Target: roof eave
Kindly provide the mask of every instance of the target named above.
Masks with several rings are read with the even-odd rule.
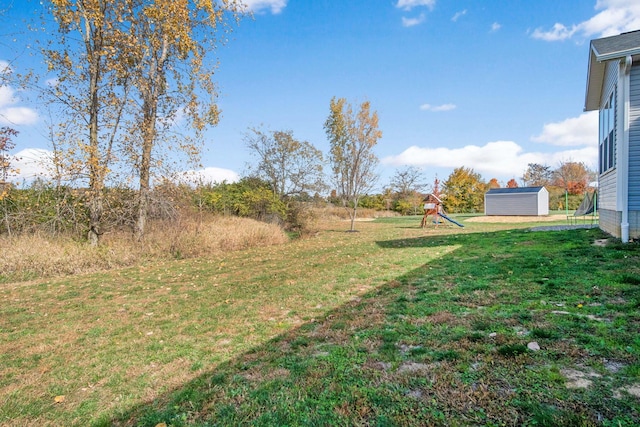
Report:
[[[594,50],[596,57],[597,61],[602,62],[613,60],[621,59],[630,56],[640,55],[640,47],[636,48],[623,50],[600,55]]]
[[[628,56],[636,56],[640,55],[640,46],[632,49],[628,49],[600,54],[592,43],[590,50],[590,55],[587,80],[584,111],[600,110],[600,103],[604,81],[606,66],[606,62],[616,60],[620,60]]]
[[[605,71],[606,67],[605,63],[599,60],[596,52],[592,44],[590,51],[590,56],[588,70],[584,111],[599,110],[600,104],[601,94]]]

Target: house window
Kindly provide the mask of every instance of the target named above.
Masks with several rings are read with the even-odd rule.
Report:
[[[599,121],[600,125],[599,140],[599,171],[601,174],[615,167],[615,148],[615,141],[616,95],[616,90],[612,91],[600,112],[600,117]]]

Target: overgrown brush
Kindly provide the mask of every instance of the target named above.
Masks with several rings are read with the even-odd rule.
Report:
[[[279,226],[245,218],[214,216],[199,217],[185,216],[173,221],[157,221],[150,224],[149,231],[142,243],[136,242],[130,232],[116,231],[104,235],[100,247],[92,247],[87,243],[65,236],[54,236],[39,234],[12,236],[0,235],[0,251],[3,255],[0,259],[0,283],[27,280],[35,278],[85,273],[129,266],[146,261],[170,259],[203,257],[211,254],[260,246],[279,245],[289,240],[286,234]]]

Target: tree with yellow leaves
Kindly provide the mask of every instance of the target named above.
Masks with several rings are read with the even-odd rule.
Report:
[[[81,178],[88,187],[85,194],[89,220],[87,238],[92,245],[97,245],[103,232],[102,223],[105,182],[109,173],[113,169],[126,135],[122,127],[130,102],[130,84],[129,73],[122,63],[122,47],[127,45],[127,34],[122,28],[122,23],[131,13],[132,0],[52,0],[47,4],[55,20],[59,37],[42,49],[49,71],[56,76],[46,92],[52,123],[51,139],[55,144],[57,167],[63,169],[67,179]]]
[[[350,231],[355,231],[355,222],[359,200],[370,191],[378,180],[377,166],[379,161],[373,150],[378,141],[382,137],[382,133],[378,128],[378,117],[377,112],[371,110],[370,102],[366,101],[361,103],[356,113],[345,98],[334,98],[330,102],[330,113],[325,123],[324,128],[330,144],[330,159],[333,182],[336,187],[336,194],[344,206],[349,212],[351,223]]]
[[[482,212],[484,208],[484,194],[487,190],[487,186],[483,181],[481,175],[475,172],[472,168],[459,167],[454,169],[445,182],[443,186],[443,194],[442,198],[447,212],[456,213],[469,213]]]
[[[139,196],[136,225],[136,237],[141,240],[144,235],[148,208],[153,165],[160,163],[159,142],[170,140],[170,130],[180,116],[188,122],[196,137],[181,136],[179,141],[172,140],[171,149],[181,149],[192,160],[197,160],[201,150],[197,141],[200,134],[207,126],[217,125],[219,118],[219,111],[216,104],[216,86],[213,80],[215,65],[205,60],[217,44],[224,40],[224,35],[229,29],[228,18],[238,20],[245,6],[240,0],[154,0],[140,3],[130,24],[131,46],[128,59],[138,102],[137,127],[139,142],[131,145],[139,180]]]
[[[61,37],[60,41],[43,49],[50,70],[58,76],[48,93],[64,107],[58,133],[53,136],[64,149],[61,159],[74,170],[81,172],[88,179],[87,203],[89,214],[88,239],[96,245],[102,232],[103,194],[106,181],[116,170],[139,179],[139,196],[135,231],[139,240],[144,235],[153,167],[162,163],[162,156],[157,149],[160,141],[167,141],[174,153],[180,149],[192,158],[197,158],[201,147],[194,142],[206,126],[216,124],[220,115],[216,106],[216,88],[212,78],[215,64],[204,60],[218,43],[225,40],[219,34],[229,29],[227,22],[238,19],[244,7],[240,0],[48,0]],[[195,131],[195,138],[169,138],[171,128],[178,120],[182,116]]]

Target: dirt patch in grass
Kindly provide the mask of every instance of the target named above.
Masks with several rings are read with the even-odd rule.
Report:
[[[570,368],[565,369],[561,369],[560,372],[566,379],[566,387],[572,389],[589,388],[593,383],[593,378],[598,378],[602,376],[590,370],[585,369],[581,370],[574,369]]]

